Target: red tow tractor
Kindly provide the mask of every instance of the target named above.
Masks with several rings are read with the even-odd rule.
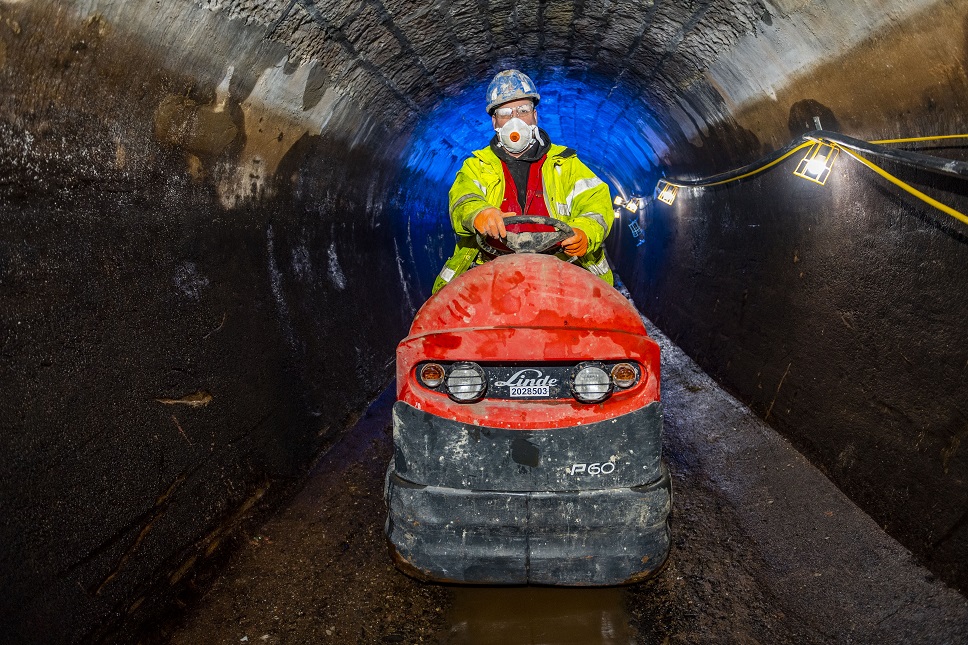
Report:
[[[573,232],[560,220],[527,216],[506,219],[507,242],[479,239],[483,249],[497,258],[462,274],[424,304],[397,350],[397,400],[393,409],[394,456],[387,472],[385,494],[389,510],[386,531],[397,566],[420,579],[455,583],[597,586],[638,582],[657,570],[669,556],[670,479],[661,455],[660,353],[631,302],[595,275],[554,255]]]

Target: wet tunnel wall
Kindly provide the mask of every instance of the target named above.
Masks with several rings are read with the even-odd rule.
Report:
[[[9,642],[55,642],[107,636],[128,616],[151,609],[159,591],[179,582],[196,561],[217,552],[232,527],[251,507],[301,478],[311,457],[383,388],[392,372],[392,351],[414,311],[401,281],[389,222],[399,217],[391,198],[396,162],[390,137],[348,97],[336,96],[322,71],[288,64],[285,47],[256,45],[264,32],[187,3],[102,4],[87,10],[7,3],[2,10],[2,175],[3,402],[3,568],[6,591],[3,632]]]
[[[0,360],[3,374],[2,565],[7,587],[3,631],[25,641],[121,639],[183,589],[197,566],[225,551],[237,524],[297,484],[306,467],[391,376],[392,352],[452,244],[442,197],[462,157],[489,136],[477,101],[490,74],[512,64],[534,74],[544,95],[539,118],[554,139],[569,144],[621,194],[650,196],[658,176],[701,176],[751,162],[822,121],[823,127],[866,139],[967,132],[968,11],[957,1],[554,2],[206,1],[0,2]],[[658,203],[616,221],[608,252],[640,306],[708,371],[784,433],[872,516],[945,580],[964,589],[966,532],[966,347],[966,228],[842,160],[825,188],[794,180],[785,166],[732,186],[683,192],[672,208]],[[908,168],[890,170],[964,212],[965,186]],[[962,158],[964,150],[951,143],[930,153]],[[630,217],[645,234],[633,238]]]

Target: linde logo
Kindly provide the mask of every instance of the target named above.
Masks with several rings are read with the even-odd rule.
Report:
[[[513,374],[505,381],[497,381],[493,384],[497,386],[518,387],[553,386],[558,384],[558,379],[545,375],[540,370],[532,368],[525,368]],[[536,378],[527,378],[528,373],[532,373]]]

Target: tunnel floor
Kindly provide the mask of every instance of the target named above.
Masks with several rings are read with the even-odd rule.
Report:
[[[394,388],[385,390],[351,431],[317,462],[304,488],[277,514],[253,532],[200,601],[150,639],[182,645],[212,643],[585,643],[866,643],[968,643],[968,600],[936,579],[777,434],[721,389],[647,320],[650,332],[662,347],[666,454],[673,477],[673,549],[667,566],[649,582],[620,589],[484,588],[421,584],[395,571],[383,539],[383,477],[391,452],[390,415]]]

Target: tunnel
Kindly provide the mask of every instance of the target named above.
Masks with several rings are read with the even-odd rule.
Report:
[[[183,602],[202,575],[230,557],[247,531],[302,486],[309,468],[341,438],[393,378],[394,353],[454,245],[446,194],[463,159],[493,136],[483,93],[494,73],[513,67],[531,75],[540,90],[539,123],[555,142],[570,146],[629,208],[617,205],[606,247],[611,264],[641,312],[721,387],[769,425],[941,583],[963,594],[968,590],[968,427],[968,77],[968,5],[952,0],[464,0],[420,3],[397,0],[0,0],[0,360],[2,375],[3,628],[7,642],[130,642],[139,629]],[[820,136],[863,145],[842,148],[823,185],[793,175],[803,152],[781,154]],[[679,190],[671,204],[657,198],[669,184]]]

